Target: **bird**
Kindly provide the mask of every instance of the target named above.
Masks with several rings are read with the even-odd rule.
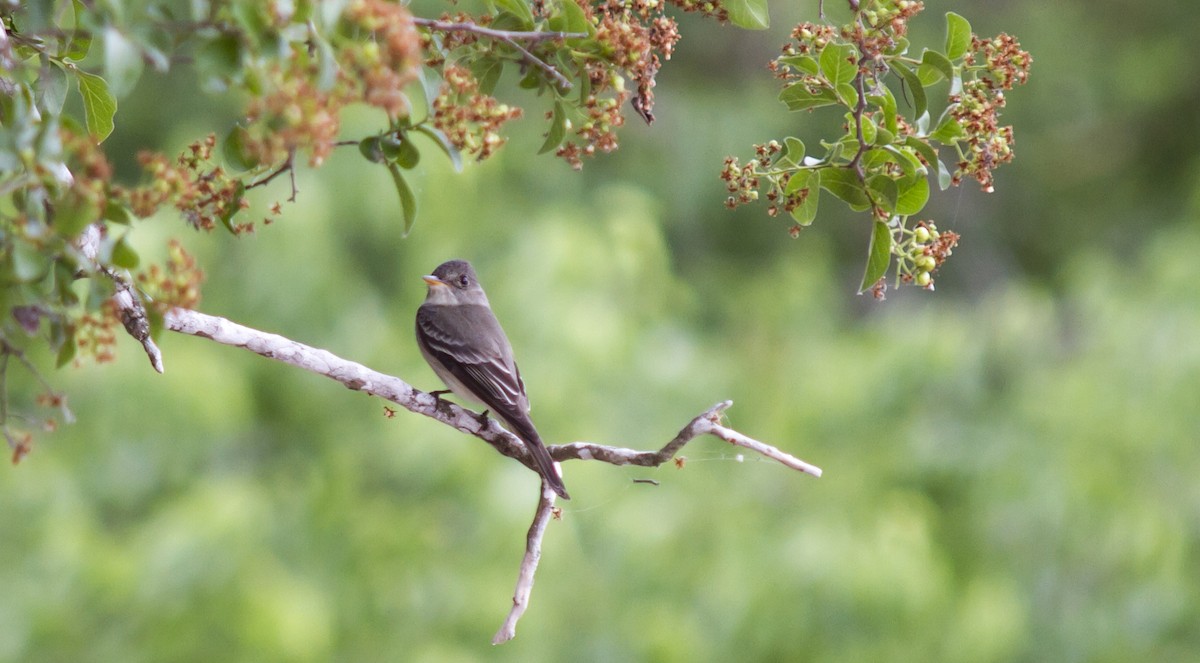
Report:
[[[483,405],[504,424],[507,429],[521,439],[546,485],[565,500],[570,497],[553,461],[529,415],[530,405],[510,342],[494,313],[472,266],[465,260],[450,260],[441,264],[430,274],[422,277],[428,287],[426,298],[416,313],[416,338],[421,353],[434,372],[453,394],[469,402]],[[444,391],[433,393],[438,398]]]

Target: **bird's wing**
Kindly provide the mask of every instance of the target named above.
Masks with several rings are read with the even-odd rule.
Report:
[[[501,416],[528,412],[528,402],[520,375],[513,358],[510,344],[494,315],[487,307],[473,305],[439,306],[435,316],[431,306],[421,306],[417,316],[418,337],[428,352],[440,360],[443,365],[489,407]],[[464,339],[475,339],[469,344]]]

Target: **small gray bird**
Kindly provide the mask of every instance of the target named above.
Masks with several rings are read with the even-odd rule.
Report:
[[[428,285],[428,294],[416,315],[416,337],[422,354],[433,370],[453,393],[470,402],[482,404],[525,444],[546,484],[565,500],[570,498],[549,454],[529,416],[529,403],[509,340],[492,311],[487,298],[470,263],[460,260],[450,260],[438,266],[432,274],[422,277]]]

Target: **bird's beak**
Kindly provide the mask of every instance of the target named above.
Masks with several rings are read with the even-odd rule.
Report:
[[[445,286],[449,284],[447,284],[436,277],[432,275],[425,275],[421,277],[426,283],[429,287],[441,286]]]

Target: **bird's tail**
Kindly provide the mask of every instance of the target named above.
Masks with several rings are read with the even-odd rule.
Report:
[[[565,500],[569,501],[570,497],[549,453],[532,423],[526,417],[526,421],[509,422],[512,430],[523,441],[545,483],[556,493]]]

